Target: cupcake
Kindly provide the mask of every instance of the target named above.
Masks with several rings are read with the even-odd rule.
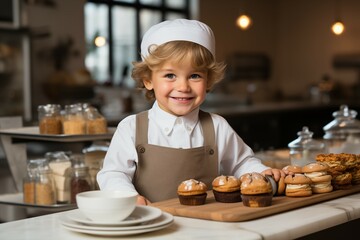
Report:
[[[240,180],[233,176],[223,176],[223,175],[215,178],[212,183],[213,191],[214,196],[216,201],[221,202],[228,203],[239,202],[241,201],[240,188]]]
[[[206,190],[207,192],[207,187],[205,183],[198,181],[194,179],[190,179],[182,182],[178,187],[177,191],[180,204],[185,205],[201,205],[205,204],[206,199],[207,195]]]
[[[270,206],[272,202],[273,192],[272,186],[270,182],[266,177],[259,173],[253,172],[254,173],[249,173],[242,175],[240,179],[241,183],[241,196],[244,206],[253,207],[263,207]]]

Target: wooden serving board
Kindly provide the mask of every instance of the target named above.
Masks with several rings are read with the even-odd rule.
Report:
[[[202,219],[227,222],[238,222],[245,221],[267,216],[294,209],[333,199],[359,192],[360,192],[360,184],[347,190],[336,190],[329,193],[317,194],[307,197],[295,197],[277,196],[273,197],[272,204],[271,206],[259,208],[252,208],[244,206],[242,202],[234,203],[221,203],[215,201],[212,191],[208,191],[207,199],[205,205],[192,206],[180,205],[178,198],[172,199],[151,204],[151,205],[171,214],[178,216]]]

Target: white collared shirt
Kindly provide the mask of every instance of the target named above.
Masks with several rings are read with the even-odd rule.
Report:
[[[103,164],[102,168],[97,175],[97,179],[100,189],[135,191],[132,181],[135,170],[135,164],[138,160],[135,144],[136,115],[130,115],[120,122],[114,134]],[[156,101],[148,113],[149,118],[148,139],[149,144],[175,148],[193,148],[203,146],[204,142],[201,126],[198,116],[199,109],[194,110],[189,115],[178,117],[161,110]],[[255,158],[252,149],[245,144],[224,118],[216,114],[211,113],[214,126],[217,146],[218,150],[219,170],[219,175],[232,175],[238,178],[245,173],[252,172],[261,172],[269,167],[263,165],[259,159]]]

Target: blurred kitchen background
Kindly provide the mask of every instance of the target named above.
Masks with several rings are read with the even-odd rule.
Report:
[[[332,112],[338,110],[341,104],[347,104],[351,109],[360,110],[360,23],[358,15],[360,11],[360,0],[306,0],[298,1],[276,0],[69,0],[0,0],[0,116],[22,116],[26,125],[35,125],[37,121],[37,105],[52,103],[67,104],[78,102],[86,102],[95,105],[108,120],[111,127],[115,126],[125,116],[148,108],[151,104],[135,89],[131,76],[132,62],[139,59],[139,46],[142,35],[150,26],[166,19],[183,18],[197,19],[206,23],[213,29],[216,37],[216,53],[219,61],[225,61],[228,65],[226,78],[208,97],[202,108],[223,115],[240,135],[255,151],[288,147],[288,143],[297,137],[296,132],[307,125],[317,139],[323,136],[323,127],[333,119]],[[247,14],[252,20],[250,27],[244,31],[235,23],[240,14]],[[339,35],[334,34],[330,28],[336,20],[343,21],[345,31]]]

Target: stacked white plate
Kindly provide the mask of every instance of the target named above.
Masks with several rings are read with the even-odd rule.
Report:
[[[60,215],[60,220],[63,226],[67,229],[76,232],[84,233],[93,235],[108,236],[118,236],[133,235],[143,233],[150,232],[162,229],[167,227],[173,223],[174,219],[172,215],[168,213],[164,212],[157,208],[149,206],[136,206],[135,210],[129,217],[124,220],[119,222],[109,223],[98,223],[88,219],[81,213],[79,209],[73,210],[64,215]]]

